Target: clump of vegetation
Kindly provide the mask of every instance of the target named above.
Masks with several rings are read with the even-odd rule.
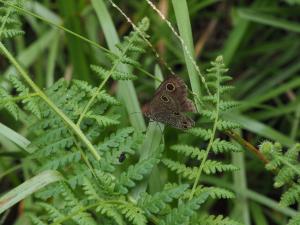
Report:
[[[299,49],[297,38],[298,29],[296,8],[300,7],[296,1],[287,1],[281,4],[267,1],[256,1],[252,3],[180,1],[161,1],[156,5],[148,0],[139,2],[133,1],[47,1],[40,2],[14,0],[0,1],[0,48],[2,59],[2,75],[0,79],[0,118],[0,175],[1,185],[0,206],[0,224],[77,224],[81,225],[100,224],[179,224],[223,225],[254,224],[300,224],[300,216],[296,210],[300,195],[298,158],[300,147],[296,143],[299,137],[299,79],[296,74],[300,68],[297,62]],[[145,121],[141,111],[141,105],[150,99],[159,83],[170,73],[179,76],[186,81],[189,93],[193,97],[197,112],[191,115],[196,122],[192,128],[185,130],[174,129],[154,121]],[[275,188],[282,188],[282,194]],[[196,44],[193,49],[193,37]]]

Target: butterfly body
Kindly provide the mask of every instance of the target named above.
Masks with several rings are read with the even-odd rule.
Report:
[[[156,91],[152,100],[143,107],[143,112],[145,116],[155,121],[161,122],[169,125],[175,128],[180,129],[186,129],[190,128],[194,126],[194,122],[192,119],[185,115],[185,112],[196,112],[195,107],[192,101],[187,98],[187,88],[184,82],[180,77],[173,75],[164,80],[161,84]]]

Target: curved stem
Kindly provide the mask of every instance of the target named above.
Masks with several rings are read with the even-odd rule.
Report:
[[[269,162],[261,152],[255,147],[250,143],[244,139],[238,134],[231,130],[227,131],[224,133],[226,134],[230,137],[236,141],[241,145],[252,153],[256,155],[264,164],[267,164]]]
[[[112,75],[113,73],[117,68],[121,62],[122,59],[125,55],[127,51],[130,47],[133,41],[133,37],[126,46],[122,52],[122,53],[118,58],[114,64],[113,62],[113,67],[111,68],[109,72],[105,78],[101,83],[88,102],[80,115],[80,116],[76,124],[79,127],[86,114],[94,102],[96,97],[98,96],[101,90],[106,83]],[[137,35],[136,33],[135,35]]]
[[[220,86],[219,88],[220,80],[220,74],[217,74],[217,81],[216,81],[218,85],[217,92],[216,112],[216,116],[214,122],[212,133],[206,151],[199,168],[197,172],[196,179],[195,179],[189,199],[191,200],[192,199],[201,176],[202,171],[204,167],[206,161],[214,140],[217,128],[217,125],[219,117],[219,112],[220,94]]]
[[[100,160],[100,156],[92,144],[87,138],[81,130],[75,125],[73,121],[68,118],[48,97],[31,79],[29,75],[27,73],[16,60],[1,42],[0,43],[0,49],[14,66],[15,66],[17,70],[23,78],[34,91],[38,94],[55,113],[63,120],[70,129],[74,131],[74,132],[78,137],[87,147],[91,152],[97,160]]]
[[[23,8],[8,2],[9,1],[0,0],[0,2],[9,6],[13,8],[26,14],[34,17],[50,25],[58,28],[88,43],[95,47],[100,49],[108,53],[114,54],[112,52],[96,43],[97,42],[92,41],[85,37],[64,27],[58,24],[52,22],[43,17],[36,14]]]
[[[30,93],[30,94],[18,96],[16,97],[11,97],[6,99],[0,100],[0,105],[4,104],[8,102],[14,101],[15,102],[21,101],[21,100],[37,96],[39,96],[39,94],[37,93]]]

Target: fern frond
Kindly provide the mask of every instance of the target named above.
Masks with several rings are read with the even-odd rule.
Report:
[[[214,215],[204,215],[202,216],[201,216],[195,224],[202,225],[241,225],[243,224],[238,222],[225,217],[225,218],[221,215],[216,216]],[[200,221],[202,222],[199,222]]]
[[[38,97],[31,97],[29,94],[29,89],[15,76],[10,76],[10,80],[12,84],[19,94],[20,97],[21,95],[23,99],[22,102],[25,106],[25,109],[30,112],[36,116],[40,119],[41,118],[41,114],[38,103]]]
[[[192,158],[195,158],[199,160],[203,159],[205,154],[205,150],[201,150],[198,148],[192,146],[184,145],[174,145],[170,147],[172,148],[171,149],[179,153],[183,154]]]
[[[290,219],[287,225],[299,225],[300,223],[300,213],[297,214],[297,215]]]
[[[240,152],[241,150],[235,145],[230,142],[224,140],[220,140],[218,137],[217,139],[215,139],[212,145],[212,149],[214,152],[215,153],[232,152]]]
[[[232,192],[226,189],[218,187],[204,187],[203,186],[202,191],[207,192],[208,192],[211,198],[216,199],[231,199],[235,198],[235,194]]]
[[[223,112],[236,107],[240,105],[240,103],[236,101],[229,101],[221,100],[219,104],[219,107]]]
[[[216,116],[216,111],[206,110],[201,110],[200,114],[203,116],[204,116],[210,119],[210,120],[214,120],[215,119],[217,115]]]
[[[236,171],[239,169],[233,165],[229,164],[223,164],[222,162],[211,160],[207,160],[204,164],[203,171],[207,174],[215,174],[217,172],[223,172],[232,171],[230,172]]]
[[[217,123],[217,126],[218,130],[223,131],[236,129],[241,127],[240,124],[230,121],[219,119]]]
[[[16,120],[20,119],[19,118],[19,110],[18,105],[14,102],[12,98],[7,92],[4,88],[0,87],[0,110],[2,107],[4,108],[10,113],[11,113]]]
[[[149,213],[157,213],[164,209],[166,207],[167,203],[170,203],[173,199],[177,199],[178,198],[187,190],[188,186],[187,184],[177,185],[166,184],[164,190],[156,193],[152,196],[146,193],[143,193],[140,198],[138,204],[139,206]]]
[[[280,204],[284,206],[287,206],[295,204],[295,203],[300,202],[300,184],[293,184],[281,197]]]
[[[81,159],[81,155],[80,152],[76,151],[77,152],[66,152],[56,156],[49,159],[42,165],[41,170],[53,169],[57,169],[61,167],[66,167],[64,166],[69,165],[75,162],[77,162]]]
[[[21,28],[21,24],[18,17],[19,17],[18,12],[17,10],[16,10],[12,7],[6,4],[2,4],[4,6],[0,7],[0,18],[2,30],[2,33],[0,34],[2,38],[12,38],[19,35],[23,35],[25,33],[24,32]],[[15,5],[21,7],[23,6],[23,1],[7,0],[7,2]]]
[[[43,209],[47,211],[47,214],[49,218],[47,219],[54,222],[56,222],[58,220],[59,220],[65,217],[65,215],[56,208],[51,205],[47,203],[41,202],[40,202],[37,204],[43,208]]]
[[[22,101],[25,105],[25,109],[28,111],[29,111],[38,118],[41,119],[42,117],[38,101],[39,101],[38,97],[29,97],[31,98],[27,98]]]
[[[185,203],[183,203],[179,204],[178,208],[173,209],[166,217],[165,220],[160,222],[160,224],[165,225],[176,225],[189,224],[190,218],[194,215],[196,210],[200,208],[201,205],[205,202],[209,195],[205,192],[195,197],[191,200]]]
[[[46,225],[48,224],[44,222],[39,218],[33,214],[29,213],[31,214],[27,214],[30,219],[34,225]]]
[[[135,67],[139,67],[141,66],[139,62],[133,59],[126,56],[122,56],[124,57],[120,58],[121,63],[130,65]]]
[[[3,29],[2,36],[7,39],[8,38],[14,38],[12,37],[23,35],[25,32],[19,29],[8,29],[8,28],[4,30]]]
[[[197,168],[192,168],[188,167],[183,164],[179,163],[179,162],[168,159],[163,159],[162,161],[171,171],[175,171],[176,173],[181,175],[186,178],[191,180],[196,178],[197,170]]]
[[[99,92],[98,96],[97,97],[100,102],[102,101],[107,103],[111,105],[120,105],[120,102],[110,95],[105,92],[107,91],[102,90],[104,91]]]
[[[197,176],[198,168],[194,167],[188,167],[183,164],[180,163],[169,159],[165,159],[162,161],[171,171],[175,171],[176,173],[181,175],[186,178],[191,179],[195,179]],[[207,174],[214,174],[218,172],[236,171],[238,168],[230,164],[224,164],[220,162],[212,160],[208,160],[204,162],[203,171]]]
[[[195,190],[195,196],[196,196],[204,192],[209,194],[209,196],[213,199],[230,199],[235,198],[235,194],[232,192],[226,189],[218,187],[212,187],[214,186],[208,187],[204,187],[206,186],[199,185]],[[184,199],[189,199],[191,192],[191,190],[187,190],[183,196]]]
[[[85,177],[82,184],[84,193],[86,196],[88,200],[99,200],[100,198],[97,192],[96,186],[95,188],[93,181],[92,183],[87,177]]]
[[[120,122],[112,117],[105,116],[101,115],[93,115],[92,112],[88,112],[90,113],[87,113],[86,118],[94,119],[100,127],[105,127],[114,125],[118,125],[119,123]]]
[[[282,146],[278,143],[264,142],[259,148],[269,161],[265,168],[273,170],[275,169],[279,170],[278,174],[276,175],[275,180],[274,187],[281,187],[284,185],[289,185],[288,189],[283,193],[281,197],[280,204],[287,206],[295,204],[300,202],[300,186],[299,182],[300,168],[298,161],[298,157],[300,149],[300,145],[298,144],[291,148],[287,150],[286,154],[283,154]]]
[[[119,181],[120,189],[121,193],[127,193],[128,191],[127,187],[133,187],[135,184],[134,180],[135,181],[143,180],[141,179],[146,175],[150,173],[154,165],[158,164],[158,160],[156,156],[154,155],[150,157],[150,158],[139,161],[137,164],[129,166],[128,170],[120,174]]]
[[[91,65],[90,67],[102,80],[106,79],[106,78],[109,74],[110,73],[109,70],[106,69],[97,65]]]
[[[84,211],[83,213],[80,209],[82,207],[83,207],[79,200],[76,197],[72,191],[66,184],[62,183],[60,184],[61,190],[61,194],[63,197],[67,207],[68,207],[72,220],[78,224],[79,225],[95,225],[97,224],[90,214]],[[69,217],[69,215],[65,216],[68,217]]]
[[[116,133],[112,133],[109,137],[106,137],[104,141],[100,144],[98,145],[97,149],[99,149],[101,151],[106,151],[110,149],[111,148],[116,148],[120,146],[120,144],[125,142],[127,137],[133,133],[134,131],[135,130],[131,127],[127,127],[127,128],[118,129]]]
[[[39,156],[45,156],[45,157],[55,154],[53,153],[57,153],[60,151],[64,151],[64,149],[69,148],[73,145],[74,141],[74,139],[72,136],[68,136],[64,137],[62,134],[60,137],[59,133],[60,134],[59,132],[65,131],[64,128],[55,128],[55,129],[48,133],[44,136],[39,137],[37,140],[38,141],[33,143],[38,146],[40,145],[38,144],[43,144],[48,140],[49,145],[44,146],[39,149],[36,154]]]
[[[226,86],[221,86],[219,92],[220,90],[220,94],[224,94],[225,92],[229,92],[233,90],[235,87],[230,85],[224,85]]]
[[[119,225],[125,225],[125,223],[120,212],[119,213],[117,209],[116,211],[116,207],[112,204],[104,202],[101,202],[97,208],[96,207],[96,212],[98,212],[102,214],[102,215],[106,215],[107,217],[111,218]]]
[[[115,80],[134,80],[138,78],[134,75],[130,73],[121,71],[115,70],[113,74],[112,73],[112,78]]]
[[[188,129],[188,131],[187,132],[195,136],[200,137],[204,140],[209,140],[212,134],[212,130],[210,129],[206,129],[198,127],[193,128]]]
[[[101,186],[103,190],[103,192],[112,193],[115,191],[117,185],[116,178],[112,174],[108,173],[106,173],[100,170],[96,170],[95,172],[98,180],[99,180]]]
[[[146,217],[144,216],[144,212],[138,207],[135,206],[135,205],[128,203],[127,202],[125,206],[125,204],[121,204],[117,206],[118,210],[119,208],[121,212],[130,222],[131,220],[132,224],[139,225],[146,225],[147,223]]]

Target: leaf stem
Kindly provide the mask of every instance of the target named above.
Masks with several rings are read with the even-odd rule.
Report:
[[[64,27],[63,26],[52,22],[43,17],[36,14],[30,11],[18,6],[8,2],[9,1],[0,0],[0,2],[9,6],[13,8],[26,14],[34,17],[50,25],[58,28],[88,43],[95,47],[100,49],[108,53],[112,53],[107,49],[105,48],[93,41],[92,41],[85,37]]]
[[[244,139],[239,135],[233,131],[231,130],[229,130],[225,132],[227,135],[236,141],[245,148],[254,154],[265,164],[267,164],[269,162],[261,152],[255,147],[250,143]]]
[[[24,95],[13,97],[8,98],[6,99],[0,100],[0,105],[4,104],[8,102],[15,101],[13,102],[17,102],[21,100],[37,96],[39,96],[39,94],[37,93],[29,93],[31,94]]]
[[[99,94],[101,90],[106,83],[109,79],[113,73],[118,67],[119,63],[123,62],[122,61],[122,59],[125,55],[127,51],[130,47],[133,41],[133,38],[131,38],[129,42],[126,46],[122,52],[122,53],[115,62],[114,62],[112,67],[109,72],[105,78],[101,83],[88,102],[80,115],[80,116],[76,124],[79,127],[86,114],[90,108],[92,104],[93,104],[95,99]],[[136,33],[135,35],[137,35]]]
[[[216,112],[216,116],[214,122],[212,133],[206,151],[199,168],[197,172],[196,178],[193,185],[192,190],[190,194],[189,200],[191,200],[196,190],[196,188],[200,179],[200,177],[206,161],[211,148],[212,148],[213,143],[215,136],[217,128],[217,125],[219,117],[219,113],[220,109],[219,110],[220,96],[220,77],[221,75],[219,71],[218,72],[217,77],[217,81],[216,81],[218,85],[217,92]]]
[[[34,91],[49,105],[52,109],[66,124],[70,129],[74,131],[74,132],[79,138],[87,147],[91,152],[97,160],[100,160],[100,156],[92,144],[86,137],[83,133],[73,122],[73,121],[68,118],[46,95],[31,79],[29,75],[27,73],[16,60],[12,55],[0,41],[0,50],[4,53],[11,63],[15,66],[17,70],[23,78]]]

